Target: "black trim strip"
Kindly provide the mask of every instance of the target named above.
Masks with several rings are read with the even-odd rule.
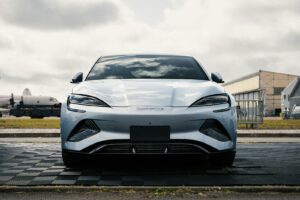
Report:
[[[138,142],[133,142],[130,140],[107,140],[109,141],[99,142],[94,144],[80,151],[82,153],[87,153],[91,152],[96,149],[97,149],[102,146],[112,144],[123,144],[125,143],[135,145],[133,144],[138,144]],[[186,144],[190,144],[195,146],[199,146],[199,148],[201,148],[205,149],[208,153],[218,152],[218,150],[202,142],[195,141],[191,140],[181,140],[173,139],[168,142],[163,143],[166,144],[179,143]],[[151,142],[151,143],[155,144],[159,144],[162,142]]]

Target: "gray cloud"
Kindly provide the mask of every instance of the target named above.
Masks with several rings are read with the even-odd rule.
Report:
[[[278,15],[278,14],[283,12],[287,12],[292,13],[290,12],[295,12],[295,14],[299,14],[300,8],[300,3],[299,1],[291,0],[284,0],[286,1],[278,0],[273,0],[272,4],[268,2],[254,1],[246,1],[240,6],[239,11],[240,13],[244,13],[244,15],[253,16],[260,14],[269,15],[274,13]]]
[[[233,11],[232,14],[236,20],[240,20],[241,22],[246,23],[263,24],[269,26],[273,24],[281,24],[284,28],[286,20],[285,22],[287,16],[291,17],[291,16],[299,18],[300,16],[300,1],[290,0],[284,0],[286,1],[278,0],[273,0],[272,3],[265,1],[255,0],[249,1],[242,1],[238,8]]]
[[[287,0],[285,1],[275,0],[271,2],[267,1],[254,0],[252,1],[245,1],[241,0],[236,4],[231,4],[230,12],[226,12],[226,16],[229,23],[226,25],[231,34],[228,34],[228,31],[218,35],[214,40],[211,40],[209,48],[208,55],[215,53],[224,57],[221,63],[232,63],[230,67],[243,67],[244,72],[246,67],[251,71],[255,71],[261,68],[265,68],[271,70],[276,66],[281,66],[278,71],[289,72],[288,67],[292,69],[298,67],[298,63],[292,63],[297,52],[300,52],[300,31],[297,20],[300,21],[300,1]],[[228,73],[228,77],[232,76],[232,73]],[[223,73],[227,73],[227,69]],[[293,70],[293,72],[297,72],[297,70]]]
[[[109,2],[101,1],[103,2],[83,3],[76,3],[76,1],[69,2],[69,4],[64,4],[60,2],[52,0],[51,1],[45,0],[7,0],[5,1],[1,1],[0,6],[0,15],[3,21],[12,24],[23,27],[44,30],[74,29],[80,29],[88,26],[97,25],[102,25],[117,20],[119,17],[119,10],[117,6],[113,2]]]
[[[44,72],[36,71],[32,71],[24,74],[16,72],[10,72],[0,71],[0,79],[8,84],[38,84],[51,87],[53,84],[62,83],[69,83],[74,74],[78,72],[87,72],[91,68],[90,64],[80,59],[73,57],[75,58],[58,58],[52,63],[48,66],[49,72],[45,71]]]
[[[288,33],[282,41],[282,43],[284,43],[287,47],[288,48],[292,50],[299,51],[300,51],[300,31],[299,33],[295,32],[291,32],[289,33]]]
[[[62,101],[65,99],[65,95],[71,91],[72,85],[68,83],[71,79],[68,74],[61,73],[59,74],[44,73],[36,72],[22,76],[18,74],[4,73],[0,71],[0,80],[2,87],[8,88],[8,90],[2,90],[0,94],[7,95],[13,93],[17,95],[22,93],[24,88],[29,88],[34,95],[47,95],[55,97]]]
[[[59,80],[63,80],[66,76],[65,74],[59,74],[41,73],[37,72],[30,74],[26,74],[28,75],[24,76],[17,74],[11,74],[2,72],[1,74],[1,78],[3,82],[4,81],[8,84],[27,84],[31,83],[32,84],[36,83],[40,84],[47,85],[50,83],[54,83]]]
[[[14,46],[11,40],[7,39],[8,38],[2,37],[0,34],[0,49],[10,49],[14,47]]]
[[[257,71],[261,69],[288,73],[299,74],[300,30],[299,22],[300,18],[300,0],[276,0],[272,1],[264,0],[233,0],[229,1],[207,0],[201,0],[177,1],[175,7],[165,6],[160,7],[153,4],[153,9],[160,9],[161,15],[150,23],[146,18],[150,18],[158,12],[152,12],[147,5],[139,2],[137,7],[131,7],[127,1],[95,0],[86,1],[58,0],[0,0],[0,23],[2,28],[0,34],[0,78],[2,73],[0,88],[1,93],[9,93],[17,88],[29,87],[36,94],[50,94],[56,97],[63,97],[73,85],[69,84],[69,80],[77,72],[82,71],[86,74],[97,58],[102,55],[129,53],[155,53],[182,54],[195,56],[206,68],[210,72],[217,71],[221,73],[227,81]],[[122,19],[121,23],[112,26],[105,24]],[[13,50],[6,51],[10,40],[13,45]],[[66,29],[79,29],[76,31],[59,31]],[[26,28],[16,29],[13,25]],[[32,31],[31,29],[52,31]],[[88,29],[82,29],[82,28],[92,26]],[[135,15],[138,9],[139,15]],[[1,37],[1,34],[8,37]],[[20,88],[19,93],[23,92]]]
[[[295,51],[300,51],[300,33],[291,31],[285,34],[281,34],[274,38],[269,37],[255,38],[257,39],[249,38],[225,37],[224,37],[222,42],[214,42],[210,47],[210,51],[216,53],[236,55],[248,55],[248,58],[252,54],[262,53],[263,54],[271,53],[275,53]]]

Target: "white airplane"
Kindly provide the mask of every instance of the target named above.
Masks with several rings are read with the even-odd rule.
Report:
[[[16,96],[12,94],[10,95],[0,95],[0,108],[9,108],[12,104],[13,102],[12,101],[18,102],[21,101],[22,96],[27,96],[31,96],[31,93],[29,89],[27,87],[25,90],[24,88],[23,95],[21,96],[19,95]]]
[[[10,109],[0,108],[0,116],[1,118],[4,114],[7,115],[9,114]]]
[[[11,99],[13,98],[10,98],[14,95],[8,96],[10,95],[0,95],[0,117],[2,117],[4,115],[8,115],[10,111],[11,106],[12,108],[11,103]]]
[[[13,95],[15,94],[7,95],[0,95],[0,116],[1,118],[2,114],[6,114],[10,112],[10,110],[18,105],[22,104],[24,106],[37,106],[35,107],[44,106],[54,106],[59,104],[59,102],[56,98],[49,96],[33,96],[28,88],[24,89],[24,90],[22,95]]]

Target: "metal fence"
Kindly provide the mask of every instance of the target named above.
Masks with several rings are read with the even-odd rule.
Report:
[[[245,124],[248,129],[248,127],[255,128],[260,124],[263,123],[263,118],[264,104],[262,100],[236,100],[237,104],[237,113],[238,123],[241,124]]]

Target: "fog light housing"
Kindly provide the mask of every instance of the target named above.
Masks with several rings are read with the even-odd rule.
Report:
[[[227,141],[231,140],[229,135],[228,133],[220,122],[216,120],[212,119],[207,119],[202,125],[198,131],[208,136],[220,141]]]
[[[93,120],[84,120],[80,122],[79,122],[75,128],[73,130],[68,138],[68,141],[75,142],[80,141],[87,138],[92,136],[100,132],[101,130],[95,123]]]

